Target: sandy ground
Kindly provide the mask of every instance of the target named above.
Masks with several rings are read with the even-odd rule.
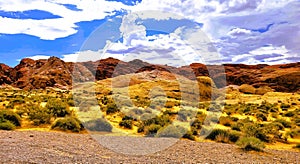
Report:
[[[185,140],[180,140],[171,146],[164,150],[145,155],[129,155],[118,153],[106,148],[97,142],[88,134],[74,134],[58,132],[23,131],[22,131],[0,131],[0,146],[1,144],[0,159],[0,163],[300,163],[300,151],[288,151],[267,149],[263,152],[259,153],[255,152],[245,152],[234,145],[209,142],[196,142]],[[129,142],[141,142],[134,144],[143,145],[148,142],[142,138],[130,140],[128,137],[118,137],[118,142],[114,142],[115,149],[126,150],[126,146],[133,144]],[[158,139],[153,143],[153,147],[168,143],[168,139]],[[105,137],[102,141],[103,143],[112,141],[106,140]],[[148,139],[151,143],[154,140]]]

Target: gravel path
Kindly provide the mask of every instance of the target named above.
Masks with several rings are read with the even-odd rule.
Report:
[[[235,145],[206,142],[201,143],[185,140],[180,140],[175,144],[165,150],[157,152],[153,154],[143,155],[127,155],[115,152],[104,147],[99,144],[87,134],[70,134],[58,132],[19,131],[0,131],[0,146],[1,144],[0,159],[0,163],[300,163],[300,152],[273,150],[267,149],[264,153],[250,152],[245,152],[239,149]],[[127,137],[118,146],[124,150],[123,145],[127,145],[126,142],[130,142]],[[159,142],[164,143],[168,141],[164,140],[157,140],[155,145],[159,144]],[[141,146],[144,144],[143,140],[139,140]]]

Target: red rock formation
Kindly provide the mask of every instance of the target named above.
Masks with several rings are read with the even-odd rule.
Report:
[[[223,87],[227,85],[236,85],[249,84],[255,87],[268,86],[276,91],[291,92],[295,92],[300,90],[300,63],[294,63],[268,66],[264,64],[254,65],[235,64],[213,65],[206,65],[198,63],[194,63],[189,66],[184,66],[179,68],[163,65],[156,65],[147,63],[137,59],[129,62],[125,62],[112,58],[103,59],[96,62],[89,62],[75,63],[65,62],[60,59],[55,57],[52,57],[47,60],[35,60],[24,58],[14,69],[4,64],[0,64],[0,85],[4,84],[8,84],[21,89],[37,89],[49,87],[56,87],[64,89],[70,89],[72,85],[72,79],[76,82],[82,82],[100,80],[127,74],[156,70],[168,72],[184,76],[191,79],[194,79],[198,76],[210,76],[213,80],[217,87]]]

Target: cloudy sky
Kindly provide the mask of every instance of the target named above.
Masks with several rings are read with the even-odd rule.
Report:
[[[0,0],[0,62],[13,66],[17,65],[20,59],[27,57],[35,59],[47,58],[51,56],[57,56],[66,61],[86,61],[109,57],[113,57],[125,60],[130,60],[134,58],[139,58],[151,62],[178,66],[193,62],[214,63],[235,63],[256,64],[261,63],[272,64],[296,62],[300,62],[300,0],[166,0],[162,1],[156,0],[46,0]]]

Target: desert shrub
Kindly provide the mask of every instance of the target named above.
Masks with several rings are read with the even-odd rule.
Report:
[[[176,106],[180,105],[175,101],[168,101],[170,100],[166,101],[165,106],[167,108],[171,108],[175,106]]]
[[[194,120],[191,124],[191,131],[193,135],[198,135],[202,127],[202,121],[198,119]]]
[[[133,117],[126,115],[122,118],[122,122],[124,120],[133,120]]]
[[[30,121],[33,121],[33,124],[37,126],[43,124],[49,124],[51,120],[52,115],[50,110],[47,108],[39,107],[41,106],[37,105],[31,104],[31,105],[27,107],[28,113],[28,117]]]
[[[67,103],[66,103],[62,101],[61,100],[61,99],[52,98],[47,101],[46,108],[51,112],[54,117],[65,117],[65,116],[70,114],[71,112],[68,108]]]
[[[155,124],[151,124],[151,125],[143,127],[144,134],[149,137],[151,137],[155,136],[155,135],[158,131],[158,130],[162,128],[162,126]]]
[[[295,129],[287,133],[287,135],[291,137],[292,138],[296,138],[300,137],[300,128],[296,128],[298,129]]]
[[[237,113],[241,114],[245,114],[248,115],[254,113],[256,113],[258,111],[258,107],[260,107],[256,104],[251,104],[253,103],[243,104],[245,103],[241,104],[240,103],[239,108],[237,112]]]
[[[273,122],[268,124],[267,124],[270,128],[274,128],[278,131],[279,130],[284,130],[285,127],[279,122]]]
[[[232,118],[229,116],[224,116],[226,117],[222,116],[219,118],[219,124],[226,126],[230,126],[234,123]]]
[[[159,125],[163,127],[168,125],[172,123],[171,117],[168,115],[160,115],[162,116],[158,116],[149,120],[144,121],[146,125],[149,125],[149,123],[151,124],[153,123]]]
[[[234,114],[232,113],[236,113],[239,108],[238,104],[225,104],[224,107],[224,112],[228,114],[229,115]]]
[[[231,125],[231,128],[232,130],[241,131],[241,127],[244,125],[240,123],[235,123]]]
[[[229,141],[235,143],[242,135],[242,133],[237,131],[236,131],[232,130],[234,131],[229,131]]]
[[[247,137],[255,137],[265,142],[269,142],[271,141],[268,135],[267,134],[266,130],[259,124],[255,123],[248,123],[243,126],[242,131]]]
[[[239,91],[243,93],[250,94],[255,94],[256,90],[253,86],[247,84],[243,84],[239,87]]]
[[[103,118],[98,118],[100,119],[91,120],[83,123],[84,127],[88,130],[93,131],[104,131],[111,132],[113,128],[113,126],[107,121]]]
[[[283,119],[278,119],[274,121],[280,123],[286,128],[291,128],[292,125],[291,122],[288,121]]]
[[[106,114],[113,114],[119,112],[120,110],[115,103],[111,103],[107,104],[106,110]]]
[[[195,140],[195,136],[194,136],[192,131],[188,130],[189,131],[185,131],[187,132],[181,137],[184,138],[191,140]]]
[[[299,149],[300,149],[300,144],[296,144],[296,146],[294,146],[294,148]]]
[[[282,103],[280,106],[280,107],[282,110],[286,110],[290,108],[290,105],[288,104]]]
[[[233,143],[237,141],[241,135],[241,133],[236,131],[232,131],[220,129],[213,129],[210,134],[205,138],[207,139],[214,140],[214,141],[226,143],[233,142]]]
[[[271,113],[271,116],[274,118],[278,118],[279,114],[277,113]]]
[[[73,99],[69,99],[67,102],[68,105],[74,107],[75,105],[75,101]]]
[[[5,120],[6,121],[1,121],[0,124],[0,129],[3,130],[14,130],[16,127],[14,124],[9,121]]]
[[[262,127],[261,127],[264,132],[268,136],[267,140],[268,142],[281,141],[285,141],[282,139],[284,139],[282,135],[283,134],[279,132],[279,130],[284,128],[282,124],[275,122],[274,124],[273,122],[271,123],[265,124],[264,123]]]
[[[15,125],[16,126],[21,126],[21,119],[19,115],[12,111],[6,110],[1,110],[0,113],[0,121],[1,119],[5,121],[5,120],[9,121]]]
[[[241,119],[231,125],[231,129],[237,131],[241,131],[244,125],[248,123],[252,123],[252,121],[248,118],[244,119]]]
[[[215,140],[217,139],[215,138],[219,135],[228,135],[228,131],[227,130],[219,129],[213,129],[210,134],[206,137],[206,139]]]
[[[132,128],[133,121],[131,120],[127,120],[129,119],[125,120],[122,120],[119,124],[119,126],[129,129],[133,129]]]
[[[240,138],[236,143],[238,146],[244,150],[248,151],[250,150],[259,151],[263,151],[263,150],[265,147],[264,143],[258,139],[254,137],[242,137],[244,138]]]
[[[296,115],[295,111],[287,111],[287,112],[283,114],[283,116],[288,117],[292,117]]]
[[[229,143],[229,138],[228,134],[220,133],[222,134],[218,134],[215,139],[216,142],[227,143]]]
[[[157,137],[162,137],[175,138],[179,138],[183,136],[183,135],[179,128],[173,125],[168,125],[170,126],[167,126],[158,130],[156,135],[154,136]]]
[[[174,115],[175,115],[179,113],[177,111],[173,111],[168,109],[164,111],[163,110],[163,115],[171,115],[169,116]]]
[[[71,117],[65,117],[67,118],[62,118],[58,119],[52,124],[51,129],[61,130],[66,131],[78,132],[82,130],[83,128],[79,120],[75,118]]]
[[[256,112],[255,117],[260,121],[267,121],[268,116],[265,114],[261,112],[257,113]]]
[[[294,118],[294,121],[297,126],[300,126],[300,118],[297,116],[298,117]]]

